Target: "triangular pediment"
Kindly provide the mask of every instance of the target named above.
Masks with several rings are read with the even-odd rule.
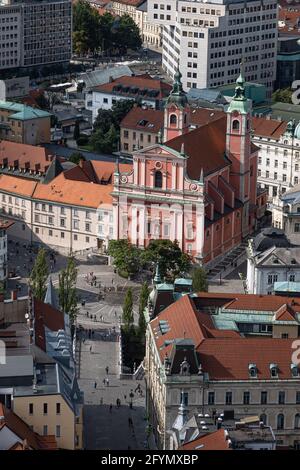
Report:
[[[155,144],[155,145],[144,148],[133,152],[133,157],[144,156],[148,158],[162,157],[167,158],[176,158],[185,159],[188,157],[165,145],[161,144]]]

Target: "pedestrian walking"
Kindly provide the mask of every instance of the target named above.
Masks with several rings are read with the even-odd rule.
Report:
[[[128,419],[128,424],[130,428],[133,426],[132,418],[130,416]]]
[[[108,376],[109,371],[109,367],[107,365],[106,367],[105,371],[106,369],[106,373]]]
[[[95,380],[94,385],[95,390],[97,387],[97,382]]]
[[[109,379],[107,377],[106,382],[107,387],[109,387]]]
[[[104,377],[103,382],[104,387],[106,384],[106,379]]]
[[[112,411],[112,405],[111,403],[109,408],[110,414]]]
[[[90,347],[90,353],[92,353],[92,344]]]
[[[103,405],[103,397],[101,397],[100,400],[100,405]]]

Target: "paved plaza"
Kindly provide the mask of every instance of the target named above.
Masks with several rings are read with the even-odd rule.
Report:
[[[84,393],[84,445],[86,449],[109,449],[113,450],[144,449],[146,444],[145,393],[145,387],[144,380],[119,380],[119,346],[118,337],[124,297],[129,285],[133,290],[134,312],[135,322],[138,321],[137,309],[141,284],[121,278],[114,271],[113,267],[91,262],[88,258],[80,257],[76,259],[78,271],[77,286],[79,298],[77,324],[79,335],[77,357],[77,370],[80,387]],[[8,288],[19,287],[19,295],[27,295],[27,283],[36,255],[26,244],[10,241],[8,252],[8,261],[9,271],[15,271],[18,277],[8,281]],[[246,261],[230,273],[224,272],[224,275],[209,282],[209,292],[244,292],[242,282],[239,277],[239,272],[246,273]],[[66,256],[56,255],[54,264],[48,259],[54,286],[58,289],[58,273],[66,264]],[[142,390],[142,396],[135,390],[139,383]],[[96,276],[96,285],[90,281],[92,276]],[[117,407],[117,399],[121,401],[121,406]],[[108,379],[109,384],[104,383],[104,379]],[[106,367],[110,368],[107,375]],[[130,398],[131,392],[135,395]]]

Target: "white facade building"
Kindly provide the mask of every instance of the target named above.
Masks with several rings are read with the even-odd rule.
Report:
[[[0,0],[0,70],[4,69],[22,67],[30,67],[49,64],[60,63],[66,63],[71,59],[72,49],[72,0]]]
[[[268,200],[271,205],[271,210],[277,203],[277,199],[288,190],[300,182],[300,125],[295,126],[292,122],[261,118],[253,118],[253,143],[260,148],[258,163],[258,182],[261,187],[268,190]],[[274,225],[280,229],[282,225]]]
[[[277,282],[300,282],[300,248],[296,247],[280,248],[274,246],[262,253],[249,249],[248,248],[247,271],[247,286],[249,294],[267,294],[269,295],[274,294],[274,284]]]
[[[232,83],[239,72],[239,65],[243,57],[244,63],[244,73],[246,81],[255,82],[265,84],[270,96],[276,76],[277,26],[277,2],[273,0],[253,1],[242,2],[238,0],[217,0],[206,2],[186,0],[148,0],[148,14],[150,20],[163,26],[163,54],[162,61],[163,67],[170,76],[174,76],[178,64],[182,74],[183,87],[187,90],[191,88],[207,88]]]

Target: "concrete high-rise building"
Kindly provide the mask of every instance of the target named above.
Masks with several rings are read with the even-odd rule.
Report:
[[[0,0],[0,69],[14,68],[19,67],[31,67],[57,63],[65,63],[70,60],[72,51],[72,0]]]
[[[270,95],[276,76],[277,26],[278,15],[277,10],[277,2],[273,0],[253,0],[241,2],[241,0],[212,0],[207,1],[189,0],[148,0],[148,14],[149,20],[162,25],[163,56],[162,61],[163,67],[170,76],[174,76],[178,64],[183,76],[182,78],[184,89],[220,86],[234,81],[236,76],[239,72],[239,65],[242,59],[245,63],[244,72],[246,81],[256,82],[265,84]]]

